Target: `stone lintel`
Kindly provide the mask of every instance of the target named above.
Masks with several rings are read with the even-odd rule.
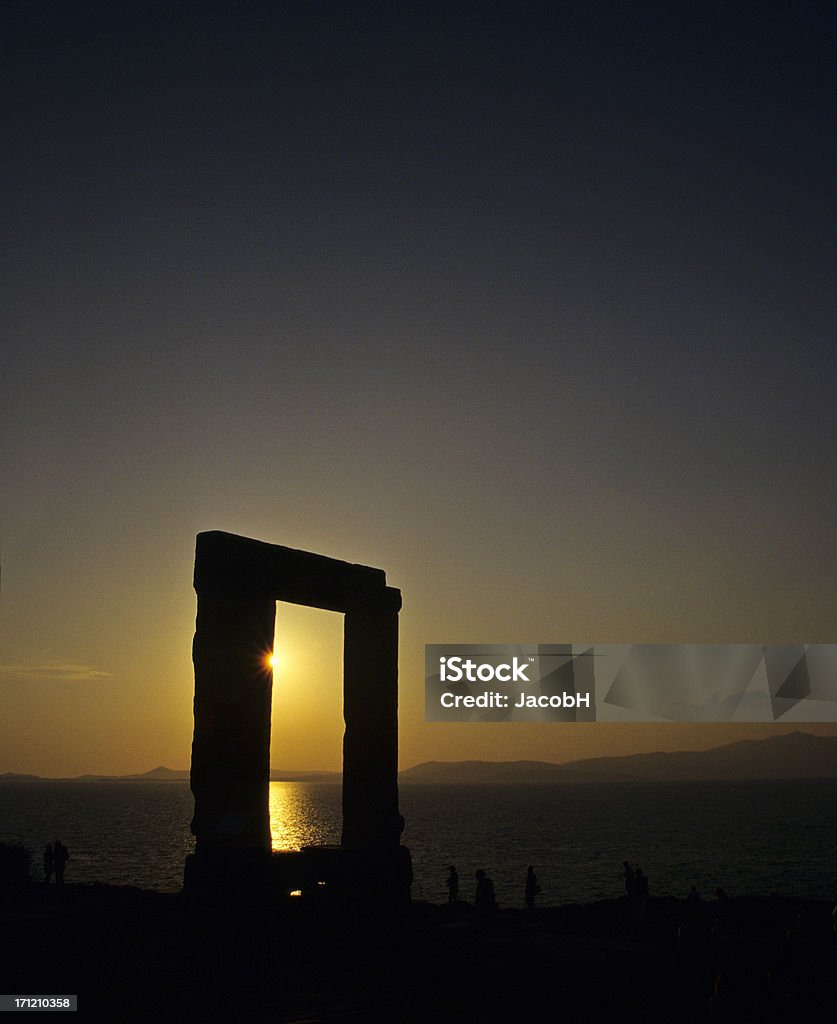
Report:
[[[259,541],[220,531],[210,531],[197,534],[194,579],[194,586],[197,592],[222,592],[227,595],[233,594],[269,596],[275,600],[341,612],[368,601],[378,602],[387,590],[385,572],[380,569],[346,562],[321,555]]]

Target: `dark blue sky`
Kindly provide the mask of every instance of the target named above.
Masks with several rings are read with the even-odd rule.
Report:
[[[4,147],[2,543],[3,589],[0,686],[26,726],[12,770],[35,770],[48,761],[98,770],[147,767],[110,740],[130,708],[138,745],[154,761],[186,763],[190,733],[191,552],[197,530],[223,529],[384,567],[403,592],[402,751],[407,764],[448,751],[555,759],[614,750],[614,733],[456,728],[456,736],[422,722],[422,646],[426,641],[834,641],[835,597],[835,59],[837,12],[831,4],[393,3],[81,4],[27,2],[0,5]],[[60,722],[63,714],[101,726],[85,752],[73,752]],[[624,728],[623,749],[682,741]]]

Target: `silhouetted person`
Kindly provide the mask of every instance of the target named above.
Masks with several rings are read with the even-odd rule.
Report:
[[[632,887],[632,899],[635,913],[639,919],[644,918],[645,914],[648,895],[648,881],[641,868],[637,867],[634,873],[634,877]]]
[[[478,869],[475,873],[475,877],[477,882],[474,905],[476,910],[482,914],[486,914],[493,913],[497,908],[494,886],[492,880],[488,877],[483,869]]]
[[[696,886],[692,885],[687,896],[687,904],[691,909],[695,909],[701,905],[701,898]]]
[[[51,881],[54,867],[53,847],[48,843],[45,847],[43,856],[45,880],[47,884]]]
[[[63,886],[66,863],[70,858],[68,850],[60,840],[56,840],[54,844],[53,859],[56,878],[56,883]]]
[[[459,878],[457,870],[453,864],[448,867],[449,875],[446,882],[448,889],[448,903],[456,903],[458,899],[459,889]]]
[[[537,877],[534,871],[533,865],[528,865],[524,894],[526,907],[530,910],[534,909],[536,895],[541,892]]]
[[[633,868],[629,862],[626,859],[623,863],[623,872],[625,892],[628,897],[632,897],[633,893],[635,873]]]

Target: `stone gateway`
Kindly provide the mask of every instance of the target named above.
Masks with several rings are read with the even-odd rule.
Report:
[[[268,658],[272,651],[277,600],[340,612],[344,615],[343,703],[345,726],[343,749],[343,823],[338,874],[346,890],[375,888],[376,898],[409,899],[409,852],[399,844],[404,821],[399,813],[397,775],[398,614],[401,606],[400,590],[387,586],[384,571],[213,530],[197,535],[194,580],[197,597],[197,617],[193,648],[195,686],[191,784],[196,806],[191,828],[196,838],[195,854],[187,861],[186,888],[232,889],[270,874],[271,842],[268,804],[272,679]]]

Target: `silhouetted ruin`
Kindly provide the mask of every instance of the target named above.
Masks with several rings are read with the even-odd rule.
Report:
[[[409,853],[399,845],[403,824],[398,808],[397,757],[398,615],[401,605],[401,591],[388,586],[382,570],[212,530],[197,535],[194,582],[197,598],[197,617],[193,648],[195,687],[191,785],[196,804],[191,829],[196,838],[196,853],[187,860],[186,888],[231,894],[271,879],[285,891],[325,884],[345,894],[375,891],[376,901],[399,902],[409,898]],[[340,849],[314,848],[295,856],[272,856],[268,801],[272,683],[268,659],[273,647],[276,600],[344,613],[344,662],[343,825]]]

